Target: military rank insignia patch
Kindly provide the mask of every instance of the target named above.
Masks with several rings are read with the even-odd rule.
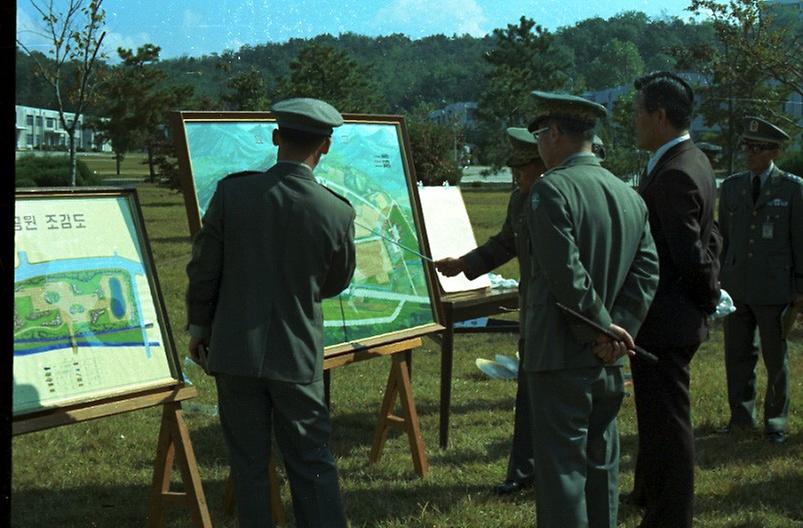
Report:
[[[538,192],[539,191],[533,190],[531,193],[530,199],[531,203],[531,209],[535,211],[538,207],[540,202],[540,196]]]

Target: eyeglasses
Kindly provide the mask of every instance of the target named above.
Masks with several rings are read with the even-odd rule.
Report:
[[[539,135],[549,130],[548,126],[536,130],[532,132],[533,137],[537,142],[539,139]]]
[[[767,151],[777,149],[778,145],[771,143],[754,143],[742,142],[740,145],[741,149],[746,152],[749,151],[753,153],[758,153],[762,151]]]

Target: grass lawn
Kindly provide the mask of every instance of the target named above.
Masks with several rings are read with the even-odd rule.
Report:
[[[514,354],[517,339],[511,335],[460,335],[456,337],[449,450],[438,449],[439,348],[429,339],[414,354],[413,384],[424,439],[428,449],[430,472],[423,481],[413,471],[406,436],[390,433],[382,460],[372,467],[366,463],[389,366],[388,357],[336,369],[332,374],[333,451],[337,459],[347,513],[354,527],[517,527],[534,525],[534,496],[531,489],[511,498],[498,498],[488,491],[504,477],[511,434],[515,383],[486,379],[474,365],[475,357],[491,358],[497,353]],[[144,526],[161,409],[151,409],[16,437],[13,442],[12,524],[16,527],[139,527]],[[798,324],[790,352],[792,404],[789,439],[784,446],[770,446],[759,433],[724,438],[713,432],[728,420],[721,329],[718,324],[692,364],[692,394],[697,453],[696,525],[700,527],[803,527],[803,331]],[[190,255],[190,239],[182,196],[176,192],[144,184],[139,190],[159,279],[178,348],[183,358],[186,344],[184,310],[185,267]],[[186,372],[200,392],[200,397],[184,406],[214,526],[235,526],[222,512],[224,484],[228,471],[225,450],[214,410],[215,392],[212,380],[191,365]],[[508,193],[470,190],[464,195],[479,243],[497,231],[503,219]],[[621,490],[628,490],[632,484],[636,437],[633,397],[625,399],[619,418],[622,439]],[[620,527],[637,527],[640,513],[625,506],[620,510]],[[190,526],[189,518],[179,511],[170,514],[168,526]],[[516,263],[507,263],[500,272],[509,278],[517,275]],[[766,383],[763,366],[759,368],[759,389],[762,394]],[[290,515],[289,488],[281,489]]]
[[[84,154],[79,154],[79,159],[87,163],[90,169],[95,171],[104,178],[118,178],[116,171],[116,163],[113,154],[109,153],[88,153]],[[121,169],[119,178],[147,178],[149,175],[146,155],[142,153],[127,153],[121,164]]]

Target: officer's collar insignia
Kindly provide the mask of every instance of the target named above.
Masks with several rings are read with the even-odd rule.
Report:
[[[758,130],[759,124],[757,120],[751,120],[750,124],[749,125],[749,130],[752,132],[757,132]]]

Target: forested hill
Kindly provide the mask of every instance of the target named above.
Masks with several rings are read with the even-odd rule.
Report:
[[[311,41],[345,51],[360,66],[362,74],[373,83],[387,112],[408,112],[421,103],[434,108],[458,101],[477,101],[484,90],[489,66],[484,57],[495,45],[492,37],[451,36],[437,35],[414,40],[400,34],[372,37],[348,33],[337,36],[321,35]],[[571,85],[575,91],[604,88],[630,81],[636,75],[653,70],[673,67],[674,61],[669,51],[674,47],[690,46],[703,41],[713,41],[714,33],[710,24],[688,23],[676,18],[651,19],[639,12],[625,12],[609,19],[592,18],[554,32],[554,43],[564,59],[564,73],[572,80]],[[293,39],[287,42],[243,47],[236,51],[223,51],[219,54],[162,60],[158,66],[166,71],[169,84],[190,84],[196,97],[214,105],[225,92],[227,80],[238,74],[256,68],[261,74],[271,94],[279,79],[287,76],[291,62],[311,40]],[[18,51],[16,104],[55,108],[51,90],[33,75],[31,58]],[[95,110],[102,114],[103,103],[99,102]]]

